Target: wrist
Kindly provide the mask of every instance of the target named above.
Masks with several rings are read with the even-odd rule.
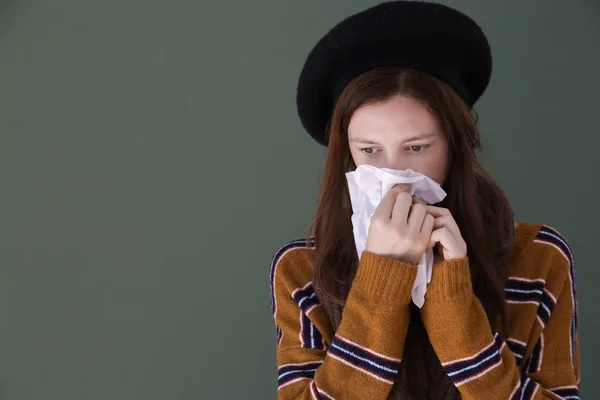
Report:
[[[465,256],[460,258],[445,260],[437,264],[433,267],[431,281],[428,286],[425,296],[425,304],[430,303],[443,303],[461,301],[468,298],[472,293],[472,285],[468,257]]]

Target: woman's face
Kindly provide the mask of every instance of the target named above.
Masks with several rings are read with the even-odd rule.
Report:
[[[428,111],[426,107],[411,97],[397,95],[386,101],[363,106],[356,110],[351,118],[348,130],[349,145],[352,157],[356,166],[364,164],[372,165],[381,168],[387,168],[399,170],[410,169],[423,174],[429,177],[441,185],[445,181],[448,168],[448,142],[441,129],[438,120]]]

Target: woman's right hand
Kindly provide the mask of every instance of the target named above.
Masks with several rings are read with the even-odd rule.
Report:
[[[429,245],[434,223],[434,217],[426,212],[426,207],[422,201],[415,198],[407,192],[408,186],[404,184],[397,184],[387,192],[371,217],[365,250],[381,256],[393,258],[408,263],[416,265]]]

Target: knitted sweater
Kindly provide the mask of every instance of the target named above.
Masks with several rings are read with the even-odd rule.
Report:
[[[558,231],[546,225],[521,222],[515,232],[515,242],[505,289],[508,318],[508,334],[502,338],[489,323],[481,303],[473,293],[468,258],[443,261],[435,265],[420,316],[429,339],[445,371],[464,399],[579,399],[579,346],[577,332],[577,306],[574,263],[570,245]],[[275,324],[279,399],[386,399],[397,376],[403,353],[410,315],[411,292],[416,275],[417,266],[366,251],[362,253],[338,329],[334,332],[313,288],[311,255],[315,242],[301,239],[284,244],[274,255],[270,270],[271,303]]]

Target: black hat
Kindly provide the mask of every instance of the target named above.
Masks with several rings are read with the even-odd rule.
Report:
[[[380,4],[353,15],[340,22],[321,38],[309,54],[300,75],[297,90],[297,110],[303,126],[314,139],[327,147],[328,141],[326,130],[335,103],[345,87],[356,76],[371,69],[387,66],[400,66],[424,71],[448,83],[469,107],[473,107],[488,85],[491,75],[491,52],[487,39],[479,26],[468,16],[448,6],[424,1],[392,1]]]

